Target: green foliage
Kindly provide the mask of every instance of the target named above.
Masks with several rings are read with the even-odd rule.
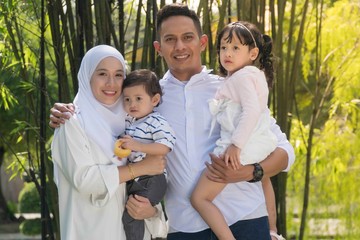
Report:
[[[10,108],[10,106],[15,106],[13,105],[18,104],[18,102],[17,100],[7,87],[2,83],[0,85],[0,109],[2,106],[5,110],[9,110]]]
[[[36,188],[34,183],[25,183],[24,187],[21,191],[19,197],[19,212],[22,213],[39,213],[40,211],[40,199],[39,194]]]
[[[31,236],[35,235],[39,235],[41,232],[41,219],[37,218],[36,219],[32,219],[26,220],[21,223],[19,227],[20,231],[22,234]]]
[[[297,160],[289,174],[288,182],[289,210],[288,226],[292,234],[298,232],[298,227],[304,188],[305,162],[308,151],[309,117],[310,110],[316,103],[314,99],[324,96],[324,103],[320,112],[312,143],[310,182],[310,195],[308,211],[308,226],[305,239],[311,238],[315,235],[330,235],[337,239],[360,239],[360,190],[357,183],[360,179],[360,135],[359,130],[360,102],[359,98],[360,82],[360,50],[359,46],[360,34],[356,27],[360,22],[360,5],[356,2],[344,0],[337,1],[332,5],[325,6],[319,45],[314,40],[318,32],[315,24],[310,22],[304,43],[302,67],[303,79],[302,85],[297,87],[299,118],[292,121],[291,140],[295,148]],[[323,228],[322,234],[314,227],[320,220]],[[320,65],[317,72],[316,52],[320,53]],[[320,94],[327,94],[322,96],[315,96],[315,87],[320,88]],[[333,225],[325,221],[330,219],[334,220]],[[329,87],[332,91],[326,92]]]

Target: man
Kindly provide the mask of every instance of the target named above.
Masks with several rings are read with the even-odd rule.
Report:
[[[158,39],[154,42],[154,46],[159,55],[163,57],[169,69],[161,81],[164,93],[163,101],[158,110],[168,121],[176,133],[177,142],[173,151],[167,155],[168,189],[165,198],[165,206],[169,221],[170,229],[167,240],[185,239],[189,240],[194,239],[198,240],[217,239],[190,203],[190,196],[204,168],[209,159],[209,155],[215,147],[215,141],[220,137],[218,124],[209,136],[212,119],[209,111],[207,101],[213,97],[222,80],[220,77],[211,74],[201,63],[201,52],[205,50],[208,40],[207,36],[202,34],[199,18],[194,11],[188,9],[186,5],[177,4],[165,5],[157,14],[157,27]],[[252,165],[244,166],[237,170],[233,170],[225,165],[220,158],[212,156],[212,164],[207,164],[211,174],[209,178],[215,181],[230,183],[218,196],[214,202],[223,214],[236,239],[270,239],[269,229],[265,202],[261,185],[262,174],[272,176],[288,168],[294,161],[294,151],[284,135],[274,121],[272,128],[278,139],[279,144],[275,151],[256,167]],[[146,200],[131,197],[127,205],[127,209],[132,216],[139,219],[151,217],[155,212]],[[50,125],[55,127],[60,120],[53,117]],[[52,108],[52,113],[62,117],[56,110]],[[247,183],[251,180],[258,181],[253,183]]]

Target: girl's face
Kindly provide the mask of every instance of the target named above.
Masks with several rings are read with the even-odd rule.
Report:
[[[115,103],[119,98],[121,94],[121,90],[124,78],[124,70],[121,62],[117,59],[113,57],[106,57],[99,63],[94,72],[91,78],[90,83],[93,95],[97,100],[103,104],[110,105]]]
[[[229,33],[225,33],[221,40],[220,47],[220,51],[219,55],[221,64],[228,72],[228,75],[230,75],[242,68],[248,65],[252,65],[253,61],[257,58],[257,47],[250,50],[248,45],[243,45],[240,41],[235,34],[233,34],[232,41],[228,43],[228,37]]]
[[[155,106],[159,103],[160,99],[160,95],[158,94],[152,97],[146,92],[145,87],[144,85],[134,85],[136,86],[127,87],[123,89],[123,97],[124,101],[123,102],[125,111],[132,117],[138,119],[142,118],[146,116],[152,112]]]

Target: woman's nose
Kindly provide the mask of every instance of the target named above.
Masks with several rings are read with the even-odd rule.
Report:
[[[107,80],[106,85],[110,86],[114,85],[115,81],[115,78],[110,76],[109,76]]]

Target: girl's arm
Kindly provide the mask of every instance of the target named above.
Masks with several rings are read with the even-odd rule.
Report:
[[[235,102],[241,104],[242,110],[241,118],[235,127],[235,131],[233,132],[231,140],[233,144],[237,147],[241,149],[244,147],[250,136],[256,126],[261,114],[263,110],[267,107],[266,102],[262,102],[259,96],[263,93],[257,92],[259,91],[258,82],[262,80],[265,82],[261,84],[266,84],[266,79],[256,79],[260,76],[255,73],[247,71],[244,69],[233,74],[225,85],[226,87],[225,91],[227,91],[230,98]]]

